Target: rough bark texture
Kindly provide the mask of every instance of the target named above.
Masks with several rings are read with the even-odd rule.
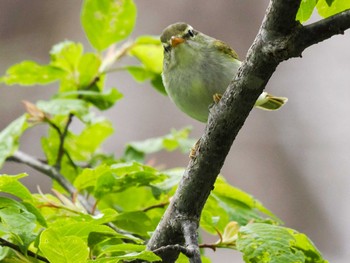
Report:
[[[190,162],[179,185],[178,189],[162,219],[148,244],[148,249],[153,250],[157,249],[157,254],[161,256],[164,262],[174,262],[178,256],[180,250],[168,249],[158,249],[167,245],[173,245],[177,244],[189,247],[193,245],[193,238],[188,237],[189,233],[184,233],[184,222],[192,222],[198,227],[201,212],[233,142],[249,114],[256,100],[263,90],[279,63],[292,57],[298,57],[305,48],[328,38],[336,34],[342,33],[350,27],[350,10],[305,27],[294,20],[301,0],[272,0],[269,5],[264,20],[257,36],[248,52],[247,57],[219,103],[212,108],[204,134],[201,138],[195,157]]]

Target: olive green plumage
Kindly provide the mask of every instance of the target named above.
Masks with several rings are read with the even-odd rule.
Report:
[[[241,64],[236,53],[230,46],[223,42],[206,35],[194,29],[189,25],[185,23],[176,23],[165,28],[160,38],[164,48],[163,74],[162,75],[165,88],[172,101],[185,113],[193,118],[206,123],[209,113],[209,106],[214,102],[212,97],[216,94],[223,94],[236,73]],[[264,92],[260,96],[255,105],[260,108],[268,110],[275,110],[281,107],[287,100],[286,98],[273,96]]]

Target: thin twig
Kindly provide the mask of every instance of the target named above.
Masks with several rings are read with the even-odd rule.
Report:
[[[69,127],[72,121],[74,114],[72,113],[71,112],[68,116],[68,118],[63,131],[59,134],[59,138],[60,142],[59,147],[57,154],[57,158],[55,163],[55,167],[59,170],[60,170],[61,163],[64,153],[65,153],[64,146],[65,139],[67,135]]]
[[[0,246],[8,247],[14,250],[19,252],[19,253],[23,254],[19,246],[16,245],[2,238],[0,238]],[[27,253],[27,255],[36,259],[38,259],[44,262],[50,263],[49,262],[49,260],[42,256],[38,255],[37,254],[33,252],[28,250]]]
[[[163,208],[169,204],[168,200],[167,202],[160,203],[155,205],[150,206],[143,209],[142,208],[142,212],[146,212],[153,209],[158,208]]]
[[[77,191],[75,187],[61,174],[60,174],[58,170],[52,166],[49,165],[41,162],[35,158],[23,152],[19,151],[17,151],[10,157],[6,160],[25,164],[42,173],[45,174],[57,182],[66,190],[73,196]],[[83,196],[79,194],[77,197],[78,200],[87,211],[91,211],[92,207],[92,206]]]

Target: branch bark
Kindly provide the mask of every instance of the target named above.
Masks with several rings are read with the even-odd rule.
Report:
[[[301,0],[271,0],[261,27],[241,67],[218,104],[211,109],[209,120],[199,144],[195,157],[191,159],[175,194],[161,221],[152,236],[148,244],[148,249],[155,250],[168,245],[184,245],[189,238],[183,228],[183,222],[190,221],[198,226],[201,212],[233,142],[253,107],[256,100],[263,90],[279,63],[292,57],[300,56],[303,50],[312,45],[342,32],[350,27],[349,9],[342,13],[308,26],[303,26],[294,20]],[[164,249],[156,253],[161,256],[164,262],[174,262],[179,255],[179,250],[168,250]]]

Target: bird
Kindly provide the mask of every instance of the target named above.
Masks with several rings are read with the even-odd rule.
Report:
[[[219,100],[238,70],[242,63],[239,59],[237,54],[229,45],[222,41],[209,36],[196,30],[189,24],[183,22],[179,22],[167,26],[163,31],[160,38],[164,51],[163,67],[162,78],[165,89],[169,97],[181,111],[193,118],[201,122],[207,122],[208,119],[210,106]],[[286,103],[288,99],[284,97],[279,97],[263,92],[256,101],[255,106],[261,109],[270,110],[277,110]]]

